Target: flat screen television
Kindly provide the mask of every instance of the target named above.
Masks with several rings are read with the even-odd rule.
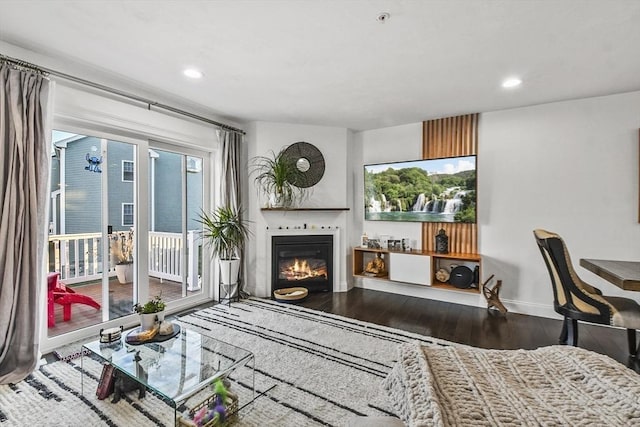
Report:
[[[373,164],[364,165],[364,186],[365,220],[431,222],[452,223],[450,222],[476,223],[476,156],[453,157]]]

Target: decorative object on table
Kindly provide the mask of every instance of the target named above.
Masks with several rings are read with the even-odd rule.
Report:
[[[294,183],[305,179],[296,162],[284,154],[285,149],[283,149],[276,154],[272,150],[268,156],[256,156],[251,160],[250,169],[250,175],[254,175],[254,182],[259,190],[269,198],[268,208],[288,208],[300,203],[308,197],[308,191],[306,187],[300,187]]]
[[[439,282],[446,283],[449,281],[450,275],[449,271],[445,268],[441,268],[435,273],[435,277]]]
[[[380,236],[379,234],[380,247],[383,248],[388,248],[388,243],[390,239],[390,236],[385,234],[381,234]]]
[[[144,331],[139,328],[136,328],[128,332],[125,337],[125,343],[132,345],[137,345],[156,342],[163,342],[173,338],[180,333],[181,329],[179,325],[171,323],[172,331],[170,334],[160,334],[160,324],[158,324],[151,330]]]
[[[380,244],[379,239],[373,239],[369,238],[367,242],[367,247],[371,249],[379,249],[381,248]]]
[[[317,147],[307,142],[300,141],[290,145],[282,152],[282,156],[291,163],[293,163],[298,171],[298,173],[292,175],[288,180],[294,185],[301,188],[308,188],[313,186],[319,182],[323,176],[325,171],[325,163],[323,155]]]
[[[380,253],[376,253],[374,259],[367,263],[364,273],[365,275],[373,277],[381,277],[387,274],[385,263]]]
[[[101,343],[110,343],[120,341],[123,330],[123,326],[119,326],[121,327],[117,327],[105,329],[101,329],[99,334]]]
[[[444,229],[440,229],[435,237],[435,253],[441,253],[445,254],[449,252],[449,239]]]
[[[402,245],[402,250],[405,251],[410,251],[412,250],[411,239],[407,238],[403,238],[401,241]]]
[[[499,293],[501,288],[502,282],[501,280],[497,280],[497,281],[493,288],[489,288],[488,284],[492,279],[495,275],[491,275],[482,285],[482,289],[484,297],[487,301],[487,309],[489,310],[494,309],[498,310],[501,314],[506,314],[508,310],[502,303],[499,297]]]
[[[362,234],[360,242],[360,246],[363,248],[367,248],[368,246],[368,239],[369,239],[366,233],[366,232]]]
[[[145,331],[153,329],[157,322],[162,322],[164,319],[164,312],[166,305],[162,299],[160,294],[143,304],[137,303],[133,306],[133,311],[140,315],[141,325],[141,330]]]
[[[470,288],[473,282],[473,273],[471,269],[467,266],[461,265],[456,267],[452,269],[449,280],[449,283],[456,287],[460,289],[465,289]]]
[[[134,243],[134,231],[131,227],[129,231],[116,231],[108,235],[110,245],[111,259],[115,264],[116,273],[119,283],[124,284],[131,283],[133,280],[133,265]]]
[[[388,249],[391,250],[400,251],[402,248],[401,240],[389,240],[388,243]]]
[[[235,209],[230,205],[220,207],[210,214],[202,212],[198,221],[204,226],[204,238],[207,242],[211,250],[211,256],[219,259],[221,285],[226,286],[227,295],[234,295],[231,288],[235,286],[235,294],[239,293],[237,288],[241,262],[241,254],[251,233],[249,229],[249,221],[244,218],[242,209]]]
[[[133,379],[126,374],[120,371],[116,370],[115,373],[115,380],[113,390],[114,396],[110,403],[115,403],[119,402],[126,393],[134,390],[138,390],[138,399],[144,398],[146,394],[146,390],[145,386],[141,383]],[[140,358],[138,352],[134,358],[136,362],[140,362]]]
[[[221,379],[217,379],[212,385],[213,391],[213,395],[198,404],[193,408],[178,416],[177,422],[179,426],[186,427],[226,427],[231,425],[237,421],[239,407],[237,394],[231,392]]]

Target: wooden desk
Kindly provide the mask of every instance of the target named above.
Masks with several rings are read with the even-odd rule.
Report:
[[[590,259],[580,259],[580,265],[586,269],[614,284],[622,289],[632,291],[640,291],[640,262]]]

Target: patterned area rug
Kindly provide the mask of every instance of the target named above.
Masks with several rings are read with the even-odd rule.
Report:
[[[376,416],[395,415],[389,399],[381,387],[382,381],[392,369],[399,344],[417,340],[424,345],[448,345],[444,341],[291,305],[260,299],[249,299],[229,306],[219,305],[180,317],[178,321],[183,327],[191,328],[253,352],[256,357],[256,387],[259,397],[240,412],[237,426],[341,426],[352,416]],[[95,399],[95,391],[102,367],[98,361],[84,356],[84,396],[80,391],[80,358],[43,365],[26,380],[16,385],[0,387],[0,426],[173,426],[173,409],[160,399],[150,394],[139,400],[135,391],[116,404]],[[245,381],[236,381],[231,387],[240,397],[240,405],[250,400],[250,389]]]

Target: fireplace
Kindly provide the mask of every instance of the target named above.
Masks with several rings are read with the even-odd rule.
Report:
[[[333,235],[287,235],[285,236],[272,236],[271,244],[272,248],[271,267],[271,296],[276,289],[294,287],[305,287],[311,292],[323,292],[332,291],[333,287]]]

